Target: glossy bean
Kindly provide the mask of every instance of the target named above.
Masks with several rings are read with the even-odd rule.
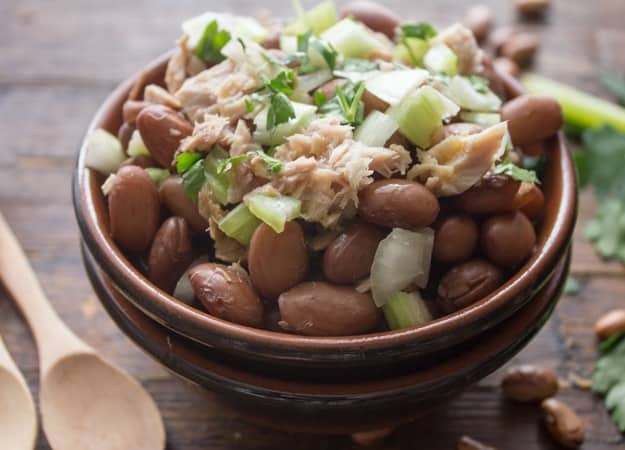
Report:
[[[140,112],[145,108],[151,104],[147,101],[137,100],[127,100],[124,104],[122,108],[122,116],[124,123],[134,124]]]
[[[359,213],[364,220],[373,224],[389,227],[397,227],[410,229],[427,226],[433,223],[437,216],[440,208],[437,198],[426,188],[420,183],[402,179],[388,179],[376,181],[362,189],[359,194]]]
[[[479,183],[463,193],[455,197],[453,201],[455,206],[462,211],[472,215],[483,215],[507,212],[514,210],[514,199],[520,187],[521,183],[507,176],[501,175],[493,175],[482,178]]]
[[[509,58],[505,57],[497,57],[493,62],[494,67],[499,70],[507,73],[513,76],[517,77],[520,73],[520,69],[517,63]]]
[[[244,273],[234,268],[214,263],[205,263],[194,267],[189,273],[189,279],[196,297],[211,315],[236,323],[251,326],[259,326],[263,321],[263,305]]]
[[[543,216],[545,200],[544,195],[539,187],[532,183],[522,182],[521,186],[514,200],[514,207],[521,212],[531,220],[536,220]]]
[[[543,422],[550,435],[563,447],[573,449],[579,447],[583,442],[585,438],[585,428],[582,420],[570,407],[563,402],[554,398],[550,398],[543,401],[541,405],[543,416]]]
[[[183,181],[179,176],[172,175],[161,184],[159,192],[161,201],[173,215],[183,217],[188,223],[194,232],[199,233],[205,231],[208,227],[208,223],[199,213],[197,204],[192,201],[184,192]]]
[[[370,294],[358,292],[352,287],[334,285],[326,282],[305,282],[294,287],[281,295],[278,300],[281,317],[281,326],[286,330],[300,334],[316,336],[340,336],[364,333],[375,327],[379,322],[381,315]]]
[[[455,135],[462,136],[466,136],[480,133],[484,128],[478,124],[459,122],[448,124],[443,126],[444,138]]]
[[[540,15],[546,12],[550,8],[551,4],[551,0],[515,0],[515,6],[518,12],[522,14],[531,16],[536,15]]]
[[[501,54],[515,62],[519,67],[526,67],[532,63],[539,47],[540,42],[537,36],[532,33],[520,32],[512,35],[505,41],[501,47]]]
[[[482,41],[486,38],[490,31],[494,22],[494,15],[492,9],[484,5],[475,5],[468,10],[465,22],[467,26],[473,33],[475,37],[478,41]]]
[[[121,163],[120,167],[131,166],[137,166],[143,168],[143,169],[152,167],[156,167],[159,165],[151,157],[147,156],[138,156],[134,157],[130,157],[125,160]]]
[[[338,284],[351,284],[369,275],[372,263],[379,243],[385,236],[381,230],[371,225],[358,223],[351,226],[333,240],[325,250],[323,258],[323,271],[327,279]]]
[[[341,86],[345,84],[348,80],[338,78],[329,81],[325,83],[318,88],[317,87],[317,92],[322,93],[325,97],[326,101],[332,98],[336,95],[336,89]]]
[[[119,169],[108,197],[110,228],[111,235],[114,241],[123,249],[132,252],[142,252],[148,249],[159,226],[160,214],[160,204],[155,184],[145,170],[136,166],[127,166]]]
[[[557,133],[563,123],[563,118],[561,108],[558,102],[551,97],[534,95],[523,95],[505,103],[502,109],[502,120],[508,121],[508,128],[512,141],[514,145],[522,146],[535,143],[543,140]]]
[[[490,294],[498,288],[504,281],[504,274],[500,269],[486,261],[479,259],[474,259],[451,268],[442,278],[438,287],[438,302],[445,312],[450,313],[466,307]]]
[[[489,260],[498,265],[505,268],[512,268],[524,262],[531,254],[536,242],[536,236],[534,228],[531,223],[523,213],[517,211],[512,213],[491,217],[482,224],[480,232],[480,245],[482,250]]]
[[[165,220],[155,235],[150,251],[148,261],[148,275],[150,280],[159,287],[168,293],[172,293],[179,279],[193,260],[193,250],[190,230],[186,221],[180,217],[171,217]]]
[[[402,20],[394,11],[378,3],[369,1],[353,1],[344,6],[341,11],[341,17],[351,17],[361,22],[374,31],[382,33],[393,40],[396,29]]]
[[[613,310],[602,316],[598,319],[594,326],[595,335],[601,339],[605,339],[613,335],[620,333],[625,332],[625,309],[616,309],[618,310]]]
[[[462,214],[454,214],[443,218],[436,222],[435,227],[435,236],[432,257],[439,262],[448,263],[458,263],[469,259],[477,247],[479,232],[477,224],[470,216]]]
[[[136,128],[134,124],[125,123],[119,128],[117,136],[122,145],[123,151],[127,151],[129,143],[134,132]]]
[[[267,49],[280,49],[280,41],[281,35],[279,31],[275,30],[271,32],[263,42],[263,47]]]
[[[457,443],[457,450],[495,450],[494,448],[484,444],[468,436],[462,436]]]
[[[302,229],[298,222],[287,222],[283,233],[276,233],[272,228],[265,224],[261,224],[255,231],[251,240],[248,255],[248,265],[252,282],[257,291],[266,299],[275,299],[284,292],[304,280],[308,272],[309,264],[308,254]]]
[[[365,89],[362,98],[363,104],[364,102],[365,115],[367,115],[374,110],[383,112],[387,110],[390,105],[370,92],[369,90]]]
[[[503,45],[516,33],[515,29],[512,27],[506,26],[508,27],[501,27],[494,30],[489,36],[489,44],[492,48],[494,50],[495,54],[499,54]]]
[[[518,402],[540,402],[556,394],[558,387],[558,381],[556,373],[553,369],[529,365],[518,366],[507,370],[502,379],[501,386],[504,395],[511,400]]]
[[[175,153],[179,146],[181,140],[191,135],[193,131],[193,126],[177,112],[170,108],[160,105],[149,105],[142,110],[137,117],[136,122],[137,127],[145,144],[153,158],[163,167],[167,168],[171,165]]]

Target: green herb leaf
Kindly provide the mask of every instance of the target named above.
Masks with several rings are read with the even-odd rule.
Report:
[[[475,90],[479,93],[483,94],[487,94],[489,91],[489,81],[485,78],[480,76],[474,75],[469,76],[468,78]]]
[[[618,99],[618,101],[625,104],[625,79],[619,75],[613,72],[609,71],[604,71],[600,73],[599,77],[602,84],[609,93]]]
[[[281,171],[282,167],[282,161],[272,157],[262,151],[256,151],[248,153],[249,157],[256,157],[261,159],[266,164],[267,168],[270,173],[275,174]]]
[[[182,174],[183,185],[183,189],[186,195],[191,198],[195,202],[197,202],[198,194],[202,187],[205,181],[204,160],[200,159],[195,162],[187,171]]]
[[[276,93],[282,93],[289,97],[294,92],[295,72],[290,69],[286,69],[279,72],[277,76],[271,80],[265,83],[265,86],[272,91]]]
[[[212,20],[206,27],[196,47],[195,52],[196,56],[206,62],[213,63],[221,62],[225,59],[220,50],[230,41],[231,37],[230,32],[218,29],[218,24],[216,20]]]
[[[310,30],[305,33],[301,34],[297,36],[297,49],[298,53],[302,53],[306,55],[308,53],[309,47],[309,43],[312,35],[312,31]]]
[[[510,176],[514,180],[526,182],[535,184],[539,183],[538,177],[534,171],[521,168],[512,163],[510,160],[504,160],[501,164],[496,165],[493,171],[494,174],[501,174]]]
[[[587,172],[589,185],[592,185],[596,193],[600,199],[610,195],[620,195],[625,193],[625,182],[623,176],[625,172],[625,134],[610,127],[604,127],[595,129],[588,129],[583,132],[582,137],[583,146],[586,152],[589,152]]]
[[[625,337],[625,333],[618,333],[610,336],[604,340],[599,344],[599,352],[603,355],[608,353]]]
[[[271,96],[269,110],[268,108],[266,127],[269,130],[280,124],[288,122],[291,119],[295,118],[295,112],[292,104],[288,97],[283,92],[278,92]]]
[[[343,85],[336,88],[336,95],[331,99],[320,106],[320,112],[322,115],[339,117],[343,123],[351,124],[355,126],[361,124],[364,118],[364,103],[361,99],[365,89],[365,82],[354,83],[348,82]]]
[[[582,286],[580,282],[575,278],[571,276],[568,276],[563,289],[564,294],[569,295],[574,295],[578,294],[581,290]]]
[[[621,334],[617,338],[612,337],[604,342],[602,349],[603,355],[597,362],[594,369],[592,386],[594,391],[599,393],[606,394],[605,404],[607,409],[611,412],[612,418],[617,425],[620,431],[625,432],[625,340]],[[614,338],[608,345],[604,344]]]
[[[417,38],[423,40],[427,40],[436,36],[437,34],[436,30],[432,25],[428,23],[422,22],[423,23],[411,24],[405,24],[401,25],[400,29],[403,37],[412,37]]]
[[[323,92],[319,91],[315,91],[314,96],[314,101],[316,106],[319,107],[324,104],[327,100],[325,95]]]
[[[178,174],[182,174],[188,171],[198,160],[202,158],[202,154],[200,153],[182,152],[184,153],[179,153],[176,157],[176,170]]]

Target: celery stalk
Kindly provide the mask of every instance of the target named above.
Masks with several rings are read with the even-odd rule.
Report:
[[[533,74],[525,74],[520,81],[531,94],[540,94],[554,97],[561,105],[566,123],[581,128],[597,127],[603,125],[610,125],[619,130],[625,132],[625,109],[605,100],[583,92],[564,84]]]
[[[432,316],[427,306],[418,292],[407,293],[403,292],[397,292],[390,297],[382,308],[388,325],[393,330],[406,328],[421,324],[426,323],[432,320]]]
[[[219,148],[215,148],[209,153],[204,162],[205,178],[208,185],[215,198],[221,205],[225,205],[228,203],[227,196],[229,185],[229,178],[228,173],[218,173],[218,168],[221,161],[229,156],[227,153]]]
[[[460,108],[457,105],[430,86],[423,86],[410,94],[398,104],[390,108],[387,113],[397,121],[400,131],[412,142],[416,145],[422,148],[429,148],[432,143],[432,139],[433,135],[438,128],[442,126],[442,121],[457,114]]]
[[[302,12],[301,4],[297,3],[295,4],[299,18],[297,20],[283,28],[282,33],[288,35],[295,36],[306,32],[311,29],[314,35],[318,35],[336,23],[337,17],[336,8],[332,0],[328,0],[317,5],[305,13]]]
[[[218,224],[219,229],[228,236],[236,240],[245,246],[249,245],[250,241],[255,230],[261,222],[257,217],[252,214],[245,204],[241,203],[227,214]]]
[[[461,111],[459,115],[461,121],[465,122],[474,123],[479,125],[485,128],[495,125],[501,122],[501,115],[498,113],[487,113],[481,112]]]
[[[299,217],[301,210],[301,201],[295,198],[286,196],[271,196],[263,194],[252,194],[244,197],[244,202],[249,209],[251,213],[268,225],[277,233],[281,233],[284,229],[286,222]]]

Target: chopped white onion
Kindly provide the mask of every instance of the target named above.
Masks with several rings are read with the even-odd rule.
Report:
[[[467,77],[455,76],[451,80],[443,93],[462,108],[468,110],[478,112],[486,112],[499,111],[502,103],[500,99],[493,92],[488,89],[485,93],[478,92],[475,87]]]
[[[371,284],[374,301],[378,307],[383,306],[391,295],[413,285],[423,288],[427,285],[430,269],[432,251],[434,239],[434,231],[429,228],[423,228],[415,231],[411,231],[399,228],[395,228],[378,246],[371,269]]]
[[[128,143],[128,147],[127,151],[128,155],[133,157],[146,156],[150,156],[150,153],[144,142],[138,129],[134,130]]]
[[[392,106],[400,102],[412,91],[419,86],[429,77],[429,73],[425,70],[421,69],[413,69],[411,70],[398,70],[382,72],[366,81],[366,87],[369,92],[386,103]]]
[[[189,35],[189,40],[188,44],[191,49],[195,48],[203,34],[207,25],[214,20],[217,21],[218,27],[231,33],[234,38],[241,37],[247,38],[257,42],[261,42],[267,37],[268,33],[267,29],[256,20],[250,17],[243,17],[225,13],[207,12],[187,20],[182,24],[182,28],[185,34]]]
[[[370,147],[383,147],[385,144],[393,135],[397,131],[399,127],[398,123],[390,116],[381,112],[374,110],[366,117],[364,121],[356,130],[354,134],[354,139]]]
[[[204,263],[209,262],[208,256],[201,256],[193,261],[181,277],[177,283],[172,296],[186,304],[191,304],[194,302],[195,296],[188,276],[191,269],[200,264]]]
[[[87,136],[85,162],[86,166],[99,172],[106,175],[116,172],[120,165],[126,158],[121,144],[118,138],[107,131],[103,129],[95,129]]]

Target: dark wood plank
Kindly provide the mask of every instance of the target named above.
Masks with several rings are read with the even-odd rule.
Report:
[[[177,36],[181,20],[211,7],[254,15],[264,9],[279,15],[291,14],[288,2],[268,0],[261,5],[247,0],[235,0],[222,5],[185,0],[84,2],[79,0],[38,1],[34,0],[5,0],[0,3],[0,136],[4,137],[0,158],[0,207],[25,248],[54,306],[71,328],[102,353],[137,377],[155,397],[166,422],[170,449],[328,449],[353,447],[348,438],[290,434],[249,425],[221,408],[213,395],[173,376],[141,352],[119,332],[98,303],[85,276],[79,254],[78,235],[71,204],[70,183],[74,157],[87,124],[102,99],[115,84],[170,47]],[[577,228],[572,271],[585,285],[579,296],[563,298],[550,323],[511,364],[538,363],[555,367],[566,386],[558,395],[576,408],[588,426],[588,440],[582,449],[603,450],[623,448],[623,439],[606,415],[599,398],[569,382],[573,376],[589,377],[596,354],[591,324],[602,312],[621,305],[625,290],[622,264],[602,262]],[[555,449],[537,425],[536,407],[516,407],[501,399],[498,388],[501,370],[470,389],[444,409],[411,425],[401,427],[385,442],[372,448],[451,450],[458,436],[468,434],[503,449]],[[625,71],[623,18],[625,14],[624,2],[571,0],[557,3],[545,23],[528,23],[521,26],[540,34],[543,47],[536,64],[539,71],[593,92],[601,92],[596,80],[596,68],[606,65]],[[0,294],[0,332],[36,394],[38,365],[33,341],[18,313],[4,295]],[[409,16],[443,25],[460,19],[471,0],[441,0],[434,2],[411,2],[397,0],[383,2]],[[496,11],[499,25],[517,21],[511,5],[495,0],[483,1]],[[593,215],[594,203],[591,194],[581,196],[580,224]],[[37,449],[49,449],[42,435]]]

